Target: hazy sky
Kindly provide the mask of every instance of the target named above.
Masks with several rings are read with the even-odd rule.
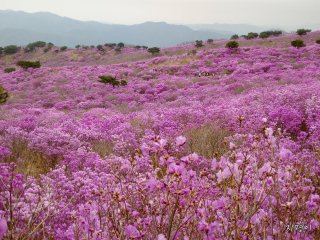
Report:
[[[0,9],[22,10],[28,12],[46,11],[81,20],[93,20],[110,23],[133,24],[148,21],[165,21],[171,23],[189,24],[200,23],[248,23],[257,25],[272,26],[288,26],[318,24],[320,23],[320,0],[0,0]]]

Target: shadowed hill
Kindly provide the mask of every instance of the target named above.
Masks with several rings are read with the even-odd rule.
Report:
[[[108,42],[125,42],[129,44],[133,44],[146,45],[150,46],[155,45],[162,47],[171,46],[187,41],[193,41],[197,39],[201,39],[205,40],[209,38],[218,39],[227,38],[232,34],[228,33],[215,33],[211,31],[197,31],[185,26],[169,24],[162,22],[149,22],[133,25],[124,25],[106,24],[90,21],[80,21],[56,15],[55,14],[42,12],[38,13],[29,13],[13,11],[0,11],[0,35],[5,37],[0,39],[0,45],[17,44],[21,45],[26,44],[36,39],[40,39],[52,42],[58,45],[65,45],[72,47],[78,44],[96,44]]]

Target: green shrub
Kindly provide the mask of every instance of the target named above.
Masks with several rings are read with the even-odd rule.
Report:
[[[106,83],[107,83],[113,86],[113,87],[121,85],[122,86],[126,86],[127,84],[127,82],[123,80],[119,81],[114,77],[109,75],[104,75],[106,76],[99,76],[100,79],[99,82]]]
[[[68,47],[66,46],[62,46],[60,49],[60,51],[64,51],[67,50]]]
[[[236,34],[235,34],[231,36],[230,40],[235,40],[239,39],[239,36]]]
[[[265,31],[260,33],[259,36],[259,37],[263,39],[267,38],[271,36],[278,36],[284,33],[280,30],[268,30],[270,31]]]
[[[18,61],[16,65],[23,68],[23,69],[32,68],[40,68],[41,66],[40,62],[38,61],[33,61],[35,62],[29,61]]]
[[[148,47],[146,46],[142,46],[143,49],[148,49]]]
[[[248,39],[253,39],[258,37],[259,35],[259,34],[254,32],[250,32],[250,34],[249,32],[245,38]]]
[[[4,49],[2,48],[4,47],[0,47],[0,56],[2,54]]]
[[[77,49],[81,47],[80,45],[76,45],[75,48]]]
[[[150,53],[153,55],[158,54],[160,52],[160,48],[156,47],[151,47],[153,48],[149,48],[148,51]]]
[[[269,32],[265,31],[266,32],[262,32],[259,34],[259,38],[265,39],[266,38],[270,37],[271,35]]]
[[[201,40],[196,40],[195,45],[197,48],[203,47],[204,45],[203,46],[203,41]]]
[[[207,42],[208,44],[212,44],[214,41],[213,39],[208,39]]]
[[[126,86],[127,85],[127,81],[123,80],[121,80],[120,83],[121,86]]]
[[[111,82],[116,81],[116,78],[112,76],[108,75],[104,75],[106,76],[99,76],[100,80],[99,81],[103,83],[113,83]]]
[[[140,49],[142,47],[138,45],[134,47],[136,48],[134,49]]]
[[[226,48],[233,49],[237,49],[239,47],[239,43],[236,41],[230,41],[226,44]]]
[[[3,86],[0,85],[0,104],[6,102],[6,101],[9,96],[8,94],[3,87]]]
[[[304,41],[300,39],[298,39],[291,42],[291,44],[292,46],[298,48],[305,47]]]
[[[29,52],[33,51],[37,48],[45,47],[46,46],[46,42],[42,41],[37,41],[35,42],[29,43],[25,48],[25,52]]]
[[[315,41],[317,42],[315,43],[320,44],[320,39],[319,39]]]
[[[283,31],[279,30],[276,30],[272,31],[272,33],[273,36],[278,36],[283,34]]]
[[[15,71],[17,69],[13,67],[8,67],[10,68],[5,68],[4,71],[6,73],[10,73]]]
[[[121,48],[125,47],[124,43],[121,42],[117,44],[117,47]]]
[[[100,51],[104,51],[104,49],[102,45],[97,45],[97,49]]]
[[[296,32],[297,34],[301,36],[301,35],[305,35],[309,32],[311,32],[311,30],[309,29],[298,29]]]
[[[3,50],[4,53],[9,55],[10,54],[14,54],[18,52],[19,48],[15,45],[7,45],[9,46],[5,46]]]

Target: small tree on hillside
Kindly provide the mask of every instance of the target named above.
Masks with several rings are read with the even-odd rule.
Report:
[[[19,61],[15,64],[18,66],[24,68],[22,69],[35,68],[40,68],[41,66],[40,62],[38,61],[33,61],[35,62],[29,61]]]
[[[42,41],[38,41],[30,43],[25,47],[24,51],[27,52],[29,52],[33,51],[37,48],[41,48],[46,46],[46,42]]]
[[[226,44],[226,48],[233,49],[237,49],[239,47],[239,43],[236,41],[230,41]]]
[[[156,47],[151,47],[153,48],[149,48],[148,51],[150,53],[153,55],[158,54],[160,52],[160,48]]]
[[[292,46],[298,48],[305,47],[304,41],[300,39],[298,39],[291,42],[291,44]]]
[[[122,48],[126,47],[125,46],[124,43],[121,42],[117,44],[117,47]]]
[[[265,32],[261,32],[259,35],[259,38],[265,39],[269,37],[270,37],[270,33],[266,31]]]
[[[208,44],[212,44],[214,41],[213,39],[208,39],[207,42]]]
[[[9,46],[5,46],[3,50],[4,53],[8,55],[10,54],[14,54],[18,52],[19,48],[15,45],[7,45]]]
[[[301,36],[304,35],[305,35],[309,32],[311,32],[311,30],[309,29],[298,29],[296,32],[297,34]]]
[[[13,67],[8,67],[10,68],[5,68],[4,71],[6,73],[10,73],[15,71],[16,69]]]
[[[235,34],[231,36],[230,39],[231,40],[235,40],[239,39],[239,36],[236,34]]]
[[[203,47],[204,45],[203,46],[203,41],[201,40],[196,40],[195,45],[197,48]]]
[[[67,50],[68,47],[66,46],[62,46],[60,49],[60,51],[64,51]]]
[[[100,51],[104,51],[104,49],[102,45],[97,45],[97,49]]]
[[[250,32],[249,34],[248,32],[246,39],[253,39],[258,37],[259,35],[259,34],[254,32]]]
[[[115,77],[108,75],[104,76],[99,76],[100,79],[99,82],[106,83],[107,83],[113,86],[113,87],[118,86],[126,86],[127,84],[128,83],[124,80],[118,81]]]
[[[315,43],[320,44],[320,39],[319,39],[315,41],[317,42]]]

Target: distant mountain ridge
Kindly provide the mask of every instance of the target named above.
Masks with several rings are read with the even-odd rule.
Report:
[[[189,27],[182,25],[168,24],[164,22],[147,22],[140,24],[131,25],[107,24],[91,21],[80,21],[46,12],[29,13],[18,11],[4,10],[0,10],[0,46],[11,44],[24,45],[37,40],[52,42],[57,45],[65,45],[72,47],[78,44],[92,45],[116,42],[114,43],[123,42],[129,44],[164,47],[173,46],[185,42],[200,39],[205,40],[209,38],[218,39],[229,38],[233,33],[217,31],[219,32],[200,30],[194,30]]]
[[[250,32],[260,32],[274,28],[275,27],[266,27],[258,26],[247,24],[225,24],[215,23],[213,24],[195,24],[187,25],[191,28],[195,30],[200,30],[213,31],[221,33],[229,33],[231,32],[237,34],[242,35],[246,34]]]

